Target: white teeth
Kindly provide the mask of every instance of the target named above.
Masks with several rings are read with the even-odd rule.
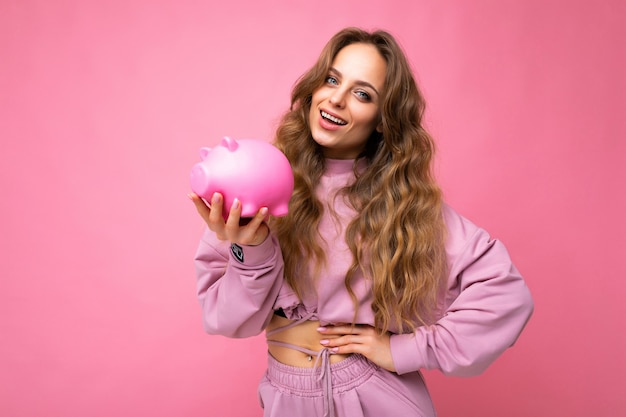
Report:
[[[337,124],[341,125],[345,125],[348,123],[347,122],[341,119],[335,117],[323,111],[321,111],[321,113],[322,117],[331,121]]]

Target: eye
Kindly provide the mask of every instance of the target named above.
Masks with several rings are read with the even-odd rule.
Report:
[[[338,81],[335,77],[331,76],[327,76],[326,81],[327,84],[336,85],[338,85]]]
[[[366,92],[362,90],[357,90],[355,93],[358,98],[364,101],[369,101],[371,100],[371,96]]]

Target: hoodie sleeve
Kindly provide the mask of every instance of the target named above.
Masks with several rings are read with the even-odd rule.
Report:
[[[202,237],[194,259],[197,278],[197,295],[202,308],[202,317],[205,330],[209,333],[236,338],[250,337],[261,333],[268,323],[273,312],[273,306],[283,282],[283,265],[282,255],[276,237],[272,234],[259,246],[241,246],[218,240],[207,227]]]
[[[440,369],[445,375],[462,376],[471,376],[480,374],[508,348],[514,344],[532,314],[533,302],[530,292],[519,272],[513,264],[505,247],[500,241],[492,239],[486,232],[447,208],[446,217],[449,235],[446,247],[447,251],[449,272],[448,286],[444,300],[444,313],[433,325],[419,327],[412,333],[391,336],[391,346],[393,361],[399,374],[425,369]]]

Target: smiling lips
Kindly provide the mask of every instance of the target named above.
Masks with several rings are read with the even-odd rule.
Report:
[[[347,122],[326,112],[322,110],[323,111],[320,111],[321,116],[324,120],[329,121],[337,125],[338,125],[342,126],[347,124]]]

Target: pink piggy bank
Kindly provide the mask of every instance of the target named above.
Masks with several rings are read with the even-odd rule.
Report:
[[[214,192],[220,192],[224,198],[224,218],[226,219],[236,197],[241,203],[241,217],[253,217],[261,207],[267,207],[272,216],[283,216],[287,214],[289,201],[293,192],[294,184],[293,174],[289,162],[283,153],[271,144],[260,140],[245,139],[235,140],[225,136],[215,148],[201,148],[200,153],[202,161],[193,166],[191,172],[191,190],[209,202]]]

